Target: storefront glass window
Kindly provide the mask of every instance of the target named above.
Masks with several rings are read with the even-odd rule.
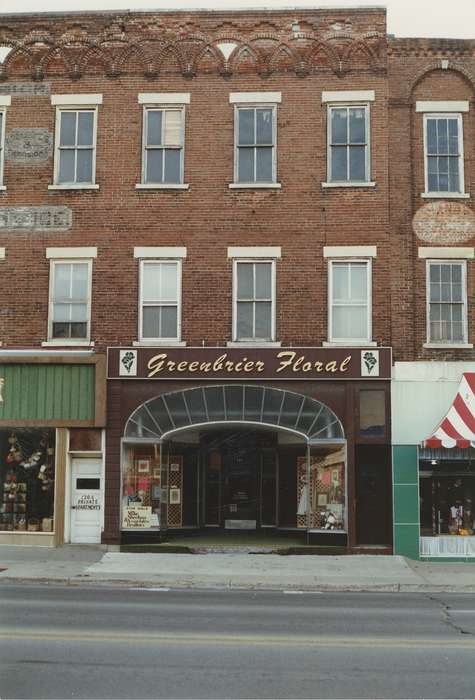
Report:
[[[386,420],[385,417],[385,392],[382,390],[361,390],[359,394],[360,398],[360,435],[363,437],[384,437]]]
[[[297,474],[298,484],[298,498],[297,523],[299,527],[309,527],[315,529],[327,531],[346,531],[346,478],[344,450],[340,449],[325,455],[319,454],[310,455],[310,485],[308,482],[307,461],[305,457],[299,457]]]
[[[148,529],[159,528],[160,522],[161,480],[160,457],[160,450],[159,445],[149,445],[145,444],[128,446],[124,447],[124,453],[122,487],[122,529]]]
[[[0,506],[0,531],[52,532],[54,528],[55,445],[55,431],[43,429],[24,429],[12,430],[0,430],[0,486],[2,496]]]

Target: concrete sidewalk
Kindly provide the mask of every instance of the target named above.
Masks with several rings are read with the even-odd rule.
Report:
[[[73,585],[122,585],[138,587],[264,589],[270,590],[335,591],[420,591],[429,592],[446,591],[475,592],[475,564],[465,563],[414,562],[399,556],[325,556],[224,553],[201,554],[137,553],[108,552],[99,547],[70,545],[54,549],[34,547],[2,545],[0,551],[0,581],[44,582]]]

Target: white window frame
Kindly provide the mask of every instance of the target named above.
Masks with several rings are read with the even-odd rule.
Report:
[[[367,345],[372,344],[372,258],[335,258],[328,261],[328,344],[349,345]],[[333,320],[333,264],[359,264],[364,263],[367,267],[367,334],[366,338],[337,338],[332,336]]]
[[[99,189],[99,185],[96,184],[96,172],[97,138],[98,104],[64,104],[56,106],[55,134],[54,155],[54,163],[53,184],[49,185],[48,189]],[[71,112],[93,112],[92,165],[92,182],[80,182],[62,183],[58,182],[59,174],[60,138],[61,118],[62,113]]]
[[[423,117],[423,135],[424,157],[424,186],[425,190],[422,197],[461,198],[468,197],[465,192],[464,165],[464,150],[463,127],[463,116],[461,112],[424,112]],[[459,169],[459,192],[443,191],[430,191],[428,184],[428,163],[427,140],[427,123],[429,119],[457,119],[458,125],[459,157],[458,155]]]
[[[426,260],[426,333],[427,341],[423,347],[447,349],[461,347],[474,347],[468,341],[468,309],[467,286],[467,261],[463,259],[453,259],[431,258]],[[435,264],[439,265],[446,264],[450,265],[455,263],[461,265],[462,271],[462,306],[463,328],[463,341],[451,341],[445,342],[432,340],[430,330],[430,268],[431,264]]]
[[[232,301],[233,305],[232,318],[232,331],[233,343],[243,345],[263,345],[276,342],[276,260],[269,258],[233,258],[233,282]],[[237,337],[237,301],[238,285],[238,265],[243,263],[254,264],[262,263],[271,264],[271,338],[258,338],[242,339]]]
[[[326,182],[321,184],[325,187],[345,187],[372,186],[376,185],[371,180],[371,111],[369,102],[352,102],[332,102],[327,104],[327,169]],[[365,149],[365,180],[331,180],[332,151],[331,122],[332,109],[345,109],[357,108],[364,108],[365,112],[365,136],[366,140]],[[349,157],[347,163],[347,173],[349,168]]]
[[[91,318],[92,296],[92,258],[79,258],[81,257],[59,258],[55,258],[50,259],[49,295],[48,314],[48,342],[42,345],[56,345],[65,346],[69,345],[74,346],[87,345],[91,345]],[[87,332],[85,338],[57,338],[53,337],[53,317],[54,295],[54,278],[56,265],[61,264],[79,264],[87,264],[88,282],[87,315]]]
[[[165,345],[169,344],[173,345],[181,343],[182,315],[182,259],[178,258],[161,258],[155,257],[151,258],[140,259],[139,278],[139,302],[138,325],[138,344],[160,344]],[[159,337],[153,338],[149,337],[143,338],[143,307],[144,303],[143,294],[143,285],[144,267],[149,264],[159,264],[161,263],[173,263],[177,265],[177,333],[176,337]]]
[[[234,182],[229,185],[230,188],[280,188],[281,186],[277,181],[277,150],[278,146],[277,135],[277,108],[278,104],[275,102],[243,102],[241,103],[235,103],[234,110]],[[238,179],[238,174],[239,162],[238,157],[239,125],[239,111],[242,109],[272,109],[272,115],[273,142],[272,149],[272,180],[267,182],[255,182],[257,181],[241,182]]]
[[[7,111],[6,106],[2,106],[0,102],[0,114],[2,117],[2,122],[0,130],[0,190],[6,190],[6,186],[4,184],[4,174],[5,152],[5,137],[6,123]]]
[[[152,102],[147,104],[143,104],[142,127],[142,152],[141,175],[141,182],[136,185],[136,189],[188,189],[189,185],[184,183],[185,138],[186,116],[186,107],[185,103],[171,103],[167,102],[159,103]],[[146,177],[146,153],[148,149],[146,144],[147,128],[147,116],[149,111],[181,111],[181,128],[180,135],[181,139],[180,156],[180,180],[178,183],[156,182],[147,182]],[[166,146],[160,147],[152,147],[152,149],[161,148],[164,150]]]

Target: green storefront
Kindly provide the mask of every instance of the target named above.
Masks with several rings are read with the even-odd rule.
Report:
[[[11,351],[1,350],[0,355],[0,543],[52,546],[63,543],[67,535],[71,504],[71,480],[69,470],[74,457],[102,456],[102,428],[105,423],[105,378],[103,357],[89,352],[43,352]]]

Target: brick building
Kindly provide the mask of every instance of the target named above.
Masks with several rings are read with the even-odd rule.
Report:
[[[469,134],[471,44],[387,40],[384,9],[347,10],[89,13],[2,16],[0,24],[0,95],[1,134],[0,249],[2,259],[0,444],[3,491],[1,541],[145,542],[210,528],[300,533],[316,544],[392,551],[391,373],[395,372],[395,550],[418,556],[419,516],[413,508],[418,482],[418,444],[431,434],[417,415],[412,436],[405,435],[407,374],[443,358],[470,370],[469,329],[459,342],[424,348],[425,310],[425,260],[441,259],[430,246],[452,244],[453,221],[462,220],[465,246],[470,243],[470,199],[420,199],[424,178],[421,124],[429,113],[421,103],[451,100],[457,133]],[[469,192],[472,161],[465,141],[465,192]],[[446,238],[435,233],[442,219]]]

